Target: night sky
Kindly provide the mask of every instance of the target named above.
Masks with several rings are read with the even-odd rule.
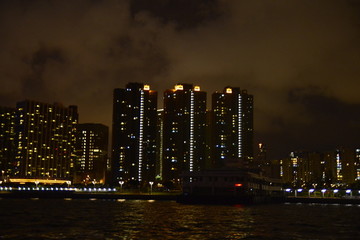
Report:
[[[173,88],[175,83],[182,82],[198,84],[210,96],[215,91],[221,90],[226,86],[239,87],[254,95],[255,142],[262,142],[266,144],[271,157],[283,157],[293,150],[326,150],[340,146],[359,146],[360,120],[360,1],[351,0],[302,1],[210,0],[195,0],[71,1],[32,0],[14,1],[0,0],[0,106],[15,106],[17,101],[28,99],[51,103],[60,102],[66,105],[79,105],[80,123],[95,122],[111,126],[113,88],[123,88],[127,82],[140,82],[147,83],[162,96],[163,90]]]

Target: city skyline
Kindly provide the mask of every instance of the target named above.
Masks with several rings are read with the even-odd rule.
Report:
[[[360,9],[357,1],[303,1],[299,2],[279,1],[275,2],[233,1],[154,1],[135,0],[101,2],[85,1],[70,3],[55,1],[4,1],[0,3],[0,23],[2,30],[0,61],[0,79],[2,86],[0,93],[1,105],[12,107],[19,99],[30,99],[43,102],[62,102],[66,105],[74,104],[79,106],[80,123],[95,122],[111,126],[112,90],[131,82],[146,82],[159,92],[181,81],[200,85],[203,91],[210,93],[229,85],[248,89],[256,98],[254,105],[254,127],[255,143],[262,142],[266,144],[270,158],[280,158],[295,150],[322,150],[331,149],[339,145],[350,146],[357,145],[357,136],[360,131],[360,99],[357,93],[359,86],[359,23]]]

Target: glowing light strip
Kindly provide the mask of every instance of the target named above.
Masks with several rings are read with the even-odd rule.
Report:
[[[242,95],[238,94],[238,157],[241,158],[242,156],[242,124],[242,111],[241,100],[242,102],[241,96]]]
[[[163,156],[163,130],[164,132],[163,128],[163,124],[164,126],[162,115],[160,115],[160,120],[161,118],[160,123],[160,154],[159,152],[160,158],[160,176],[163,176],[163,160],[162,162]]]
[[[138,174],[138,181],[141,182],[142,178],[142,170],[143,152],[143,134],[144,108],[144,91],[142,90],[140,90],[141,95],[140,98],[140,105],[139,124],[139,144],[138,146],[139,150],[138,158],[139,156]]]
[[[337,168],[337,180],[342,180],[342,176],[341,172],[342,166],[341,162],[340,155],[338,152],[336,156]]]
[[[189,169],[191,173],[193,170],[193,163],[194,145],[194,108],[194,92],[192,91],[190,91],[190,137],[189,142],[190,140],[189,161]]]
[[[52,184],[63,184],[68,182],[69,180],[51,179],[29,179],[11,178],[10,177],[9,182],[16,183],[35,183]]]

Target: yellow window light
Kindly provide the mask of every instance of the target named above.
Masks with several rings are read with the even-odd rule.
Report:
[[[230,93],[231,95],[232,91],[232,88],[226,88],[226,93]]]
[[[183,85],[175,85],[175,90],[183,90]]]
[[[146,91],[150,90],[150,85],[144,85],[144,90],[148,90]]]
[[[194,91],[200,91],[200,86],[194,86]]]

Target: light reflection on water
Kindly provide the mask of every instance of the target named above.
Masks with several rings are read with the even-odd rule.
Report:
[[[182,205],[171,201],[145,201],[133,200],[119,201],[59,200],[1,199],[0,204],[0,239],[149,239],[237,239],[360,239],[360,234],[358,229],[360,206],[326,205],[303,205],[290,204],[247,206]]]

